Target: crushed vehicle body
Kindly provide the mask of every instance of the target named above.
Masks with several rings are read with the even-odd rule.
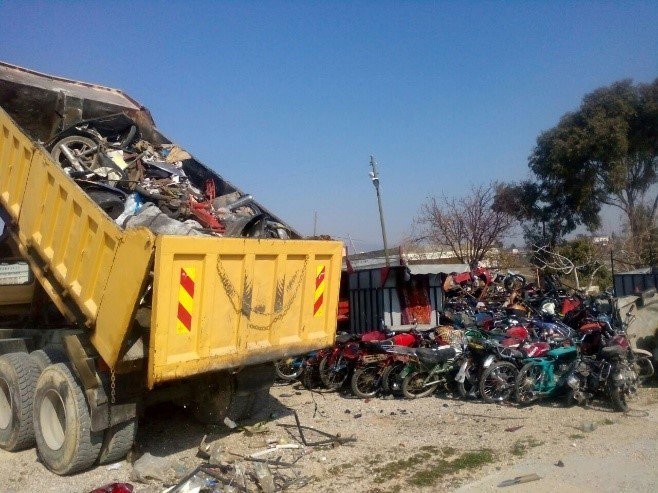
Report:
[[[11,405],[33,402],[34,409],[10,410],[8,432],[0,431],[0,448],[16,451],[36,444],[45,465],[58,474],[70,474],[126,452],[115,448],[116,443],[132,443],[130,437],[117,440],[115,434],[134,432],[137,414],[145,403],[166,399],[186,404],[204,422],[219,422],[228,416],[235,420],[255,407],[274,380],[272,361],[328,346],[335,338],[342,245],[331,241],[303,240],[291,226],[158,132],[149,111],[119,90],[53,77],[0,62],[0,204],[4,225],[0,246],[13,254],[3,271],[14,286],[0,286],[0,309],[11,307],[13,320],[0,329],[0,379],[10,380],[31,365],[39,368],[29,385],[0,386],[2,392],[32,392],[34,396],[12,396]],[[59,423],[55,416],[86,416],[90,422],[87,430],[82,422]],[[68,408],[76,403],[65,396],[83,394],[88,410]],[[33,433],[26,429],[23,416],[36,419]],[[98,445],[99,449],[74,441],[87,439]]]

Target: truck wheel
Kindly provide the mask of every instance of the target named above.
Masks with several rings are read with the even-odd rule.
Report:
[[[0,448],[9,451],[19,451],[33,446],[35,442],[33,425],[32,402],[34,395],[36,376],[36,371],[27,353],[11,353],[0,356]]]
[[[137,418],[132,418],[131,420],[112,426],[105,431],[103,443],[98,460],[98,464],[108,464],[116,462],[124,458],[131,449],[134,443],[137,430]]]
[[[47,346],[42,349],[34,351],[29,355],[38,372],[37,377],[49,366],[54,364],[67,362],[68,358],[66,352],[61,348],[53,346]]]
[[[192,405],[192,411],[197,420],[205,424],[221,424],[226,417],[235,420],[243,413],[249,403],[244,399],[238,399],[240,406],[236,401],[236,397],[231,376],[226,375],[224,378],[217,377],[210,379],[204,378],[196,382]]]
[[[270,388],[253,391],[249,396],[250,401],[243,418],[251,418],[255,416],[263,410],[267,405],[270,395]]]
[[[90,418],[84,393],[77,379],[73,374],[68,364],[60,363],[48,367],[42,372],[37,382],[34,403],[34,429],[38,453],[44,465],[53,472],[60,475],[68,475],[88,469],[96,462],[103,443],[103,432],[92,432]]]

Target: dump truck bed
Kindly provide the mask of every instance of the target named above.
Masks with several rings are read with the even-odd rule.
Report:
[[[119,91],[47,76],[4,64],[0,68],[0,206],[5,209],[12,235],[34,275],[64,316],[89,331],[94,346],[108,366],[115,368],[138,338],[135,317],[137,310],[150,309],[150,329],[143,341],[148,357],[148,386],[205,372],[238,367],[296,354],[332,344],[335,333],[342,249],[339,242],[323,241],[157,236],[147,229],[124,230],[108,217],[61,168],[37,141],[47,139],[46,129],[65,125],[54,117],[33,122],[28,115],[38,113],[39,101],[45,101],[42,110],[56,112],[57,104],[63,105],[61,115],[78,114],[70,118],[84,117],[87,106],[96,111],[108,104],[107,112],[124,108],[137,121],[159,135],[147,110]],[[21,125],[12,117],[20,107]],[[85,103],[72,103],[82,95]]]

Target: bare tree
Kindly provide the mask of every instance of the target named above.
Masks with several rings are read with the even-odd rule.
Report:
[[[605,248],[595,245],[589,240],[579,239],[572,242],[561,249],[551,249],[546,246],[533,245],[533,254],[534,261],[540,269],[554,272],[562,276],[574,275],[575,289],[587,291],[591,289],[597,274],[600,270],[606,268],[606,253]],[[589,278],[585,286],[582,277]]]
[[[498,208],[493,208],[497,187],[496,183],[471,187],[469,194],[461,198],[449,198],[444,195],[441,199],[431,196],[422,204],[418,215],[415,221],[418,233],[415,237],[420,241],[427,242],[436,247],[449,249],[460,262],[473,265],[482,260],[514,227],[516,220],[507,212]]]

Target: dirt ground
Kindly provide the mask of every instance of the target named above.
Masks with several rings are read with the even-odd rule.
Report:
[[[281,460],[291,462],[298,457],[296,474],[311,481],[298,491],[354,492],[461,491],[495,491],[499,482],[524,474],[538,473],[542,480],[514,487],[509,491],[582,491],[590,487],[595,491],[658,491],[658,471],[654,466],[658,449],[658,387],[643,388],[626,415],[615,413],[602,404],[588,409],[545,403],[524,409],[457,400],[443,394],[414,401],[376,398],[366,401],[335,393],[312,393],[295,384],[274,387],[267,406],[253,422],[266,421],[265,432],[246,436],[245,432],[197,424],[183,409],[170,405],[154,407],[141,419],[136,456],[145,451],[158,458],[169,479],[144,484],[134,480],[131,463],[125,461],[111,467],[104,466],[72,477],[61,478],[48,472],[38,461],[34,450],[11,454],[0,450],[0,492],[47,491],[86,492],[111,482],[124,481],[133,483],[136,492],[158,492],[203,461],[196,457],[198,444],[207,433],[209,443],[220,442],[227,458],[231,453],[246,455],[266,449],[269,443],[296,444],[299,437],[294,426],[293,409],[297,411],[302,424],[345,437],[355,436],[355,443],[331,448],[305,448],[280,451]],[[308,431],[307,441],[316,440],[318,436]],[[554,465],[562,460],[564,467]]]

